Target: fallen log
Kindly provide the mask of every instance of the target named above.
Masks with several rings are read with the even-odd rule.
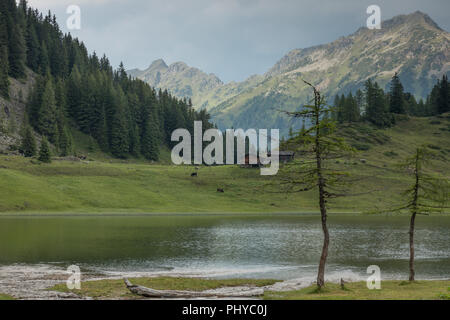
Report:
[[[142,286],[132,284],[129,280],[125,278],[124,281],[126,286],[132,293],[146,297],[161,298],[201,298],[214,297],[218,298],[237,297],[252,297],[261,296],[264,294],[264,290],[259,288],[237,291],[223,292],[214,292],[213,290],[205,291],[197,292],[199,291],[190,291],[168,290],[157,290],[149,288]]]

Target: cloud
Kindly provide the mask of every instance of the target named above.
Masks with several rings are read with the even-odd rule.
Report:
[[[68,15],[65,11],[68,5],[75,4],[81,6],[82,30],[70,32],[85,42],[90,52],[94,50],[99,54],[106,53],[116,67],[122,60],[127,68],[145,68],[155,59],[162,58],[169,62],[182,61],[211,73],[216,73],[223,81],[242,80],[252,74],[263,73],[291,49],[306,47],[335,40],[336,38],[352,33],[365,24],[367,18],[366,9],[373,0],[214,0],[30,0],[29,3],[45,13],[50,9],[55,13],[64,32]],[[425,2],[421,0],[378,0],[377,4],[381,7],[383,20],[398,14],[414,12],[420,10],[429,14],[443,28],[448,30],[450,26],[448,14],[450,10],[450,0],[437,0]]]
[[[70,5],[87,5],[85,4],[92,5],[104,5],[110,2],[115,1],[120,1],[118,0],[28,0],[29,5],[36,8],[44,7],[44,8],[67,7]],[[124,2],[125,4],[125,1],[121,1]]]

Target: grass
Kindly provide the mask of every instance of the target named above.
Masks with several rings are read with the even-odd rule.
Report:
[[[40,164],[36,161],[17,156],[0,156],[0,214],[81,213],[275,213],[283,212],[317,212],[316,192],[288,194],[280,190],[278,176],[260,176],[260,169],[246,169],[234,166],[199,167],[198,177],[191,177],[191,173],[197,170],[192,166],[177,166],[166,164],[169,152],[164,150],[164,163],[153,164],[139,160],[115,160],[95,153],[87,155],[89,161],[76,161],[56,160],[51,164]],[[356,212],[372,210],[374,205],[390,207],[401,200],[401,193],[411,182],[411,178],[396,169],[395,164],[412,153],[415,147],[422,144],[438,146],[437,157],[431,167],[434,173],[445,176],[449,174],[450,132],[438,130],[436,125],[430,125],[431,118],[412,118],[406,121],[401,121],[393,128],[378,131],[368,125],[358,124],[346,129],[349,144],[360,143],[371,146],[367,150],[361,151],[352,159],[340,159],[337,166],[359,178],[352,191],[359,196],[340,198],[330,205],[333,212]],[[217,192],[217,188],[224,188],[224,193]],[[439,120],[450,122],[447,116]]]
[[[128,279],[134,284],[140,285],[159,290],[177,290],[200,291],[225,287],[245,286],[260,287],[274,284],[278,280],[262,279],[233,279],[219,280],[190,278],[160,277],[154,278],[138,278]],[[69,290],[65,284],[59,284],[47,290],[65,292],[71,292],[83,297],[91,297],[95,299],[135,299],[140,297],[130,292],[126,287],[123,280],[104,280],[86,281],[81,283],[81,289],[77,289]]]
[[[369,290],[364,282],[355,282],[346,284],[343,291],[339,284],[327,283],[324,289],[318,291],[315,285],[297,291],[281,292],[266,292],[264,298],[269,299],[294,300],[437,300],[444,299],[446,300],[450,298],[450,280],[436,281],[416,281],[412,283],[405,281],[381,281],[381,290]]]
[[[369,290],[364,282],[354,282],[345,284],[344,290],[337,284],[328,282],[323,290],[318,291],[315,285],[295,291],[279,292],[266,291],[263,298],[270,300],[446,300],[450,299],[450,280],[432,280],[411,282],[390,280],[381,282],[381,290]],[[264,279],[231,279],[221,280],[190,278],[162,277],[155,278],[139,278],[129,279],[132,283],[160,290],[179,290],[200,291],[224,287],[245,286],[260,287],[274,284],[278,280]],[[125,286],[123,280],[97,280],[81,282],[81,290],[68,290],[66,284],[59,284],[47,290],[66,292],[71,292],[83,297],[91,297],[95,299],[138,299],[143,297],[132,294]]]
[[[12,296],[4,294],[1,294],[0,292],[0,300],[15,300]]]

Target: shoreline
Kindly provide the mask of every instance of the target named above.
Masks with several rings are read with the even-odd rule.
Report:
[[[47,212],[0,212],[0,218],[3,217],[125,217],[166,216],[246,216],[315,216],[320,216],[320,211],[304,211],[294,212],[290,211],[258,212],[197,212],[135,212],[132,211],[128,213],[124,212],[111,212],[107,211],[97,212],[85,212],[81,213],[73,212]],[[365,216],[369,217],[374,216],[396,216],[408,216],[409,213],[374,213],[343,211],[332,211],[327,214],[337,216]],[[450,212],[428,214],[428,216],[439,216],[450,217]]]
[[[0,266],[0,295],[7,295],[20,300],[56,300],[69,299],[73,300],[110,299],[111,297],[87,296],[72,290],[66,289],[65,284],[69,276],[66,269],[56,265],[48,264],[38,264],[34,265],[22,264],[14,264],[6,266]],[[163,274],[156,272],[112,272],[114,273],[89,271],[82,273],[81,286],[94,283],[104,286],[114,283],[117,287],[117,282],[122,283],[124,278],[129,278],[135,281],[156,280],[163,278],[173,279],[174,283],[190,280],[194,282],[199,281],[246,281],[250,283],[260,281],[273,281],[273,284],[257,286],[265,291],[267,295],[255,299],[270,299],[280,297],[289,297],[314,286],[314,278],[299,278],[282,280],[238,278],[223,279],[206,275],[196,276],[185,274]],[[362,278],[350,279],[343,274],[333,275],[329,274],[326,278],[327,287],[334,288],[338,286],[341,275],[345,282],[345,286],[359,286],[366,281]],[[233,298],[232,292],[252,290],[256,285],[239,285],[237,286],[219,286],[208,291],[222,295],[230,293],[229,299]],[[419,279],[413,283],[438,285],[442,283],[450,288],[450,277],[444,277],[439,279]],[[407,286],[406,275],[404,279],[382,279],[381,283],[391,284],[396,282],[400,286]],[[135,296],[134,299],[143,299],[143,297]],[[62,290],[50,290],[58,287]],[[122,297],[112,297],[118,300]],[[128,300],[134,296],[127,296]],[[124,283],[121,289],[125,289]],[[207,299],[216,299],[212,297]]]

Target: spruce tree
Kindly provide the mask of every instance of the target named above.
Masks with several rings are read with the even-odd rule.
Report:
[[[365,103],[366,107],[365,114],[365,118],[370,122],[379,127],[388,127],[392,125],[393,119],[389,113],[385,95],[383,91],[376,82],[372,82],[370,79],[365,82],[365,96],[366,100]]]
[[[436,102],[436,105],[437,113],[440,114],[450,111],[450,89],[447,76],[443,75],[442,79],[439,84],[438,90],[438,94]]]
[[[8,62],[8,58],[7,47],[1,44],[0,49],[0,95],[4,97],[5,98],[9,98],[9,87],[8,66],[9,66]]]
[[[57,132],[57,110],[55,97],[55,93],[53,87],[52,80],[49,78],[46,82],[42,96],[41,104],[38,115],[38,132],[48,137],[52,143],[56,143]]]
[[[48,54],[47,46],[44,42],[42,43],[41,44],[41,48],[39,56],[39,61],[38,66],[39,64],[39,70],[38,70],[41,75],[44,75],[50,72],[50,64]]]
[[[22,138],[21,149],[25,157],[32,157],[36,155],[36,142],[33,133],[32,129],[28,124],[26,127]]]
[[[72,137],[68,128],[65,124],[59,130],[59,136],[58,140],[59,144],[58,147],[60,156],[67,156],[72,153],[72,148],[73,143],[72,141]]]
[[[26,48],[24,36],[19,24],[10,22],[9,45],[9,67],[10,65],[9,73],[11,77],[16,78],[22,78],[25,74],[26,50]]]
[[[27,53],[27,64],[33,71],[38,72],[39,72],[40,46],[39,42],[34,24],[30,20],[28,21],[26,37]]]
[[[129,151],[129,140],[127,126],[125,119],[124,107],[126,104],[126,100],[123,91],[119,88],[116,95],[115,100],[115,111],[112,120],[111,124],[110,145],[110,149],[113,155],[119,158],[126,158]]]
[[[406,112],[405,107],[404,90],[397,73],[396,72],[391,81],[390,90],[389,109],[391,113],[400,114],[405,114]]]
[[[147,160],[159,161],[159,130],[157,125],[155,121],[155,115],[150,115],[144,120],[143,129],[141,144],[141,152]]]
[[[42,139],[40,148],[38,160],[45,163],[51,163],[51,155],[49,145],[47,140],[45,136]]]

